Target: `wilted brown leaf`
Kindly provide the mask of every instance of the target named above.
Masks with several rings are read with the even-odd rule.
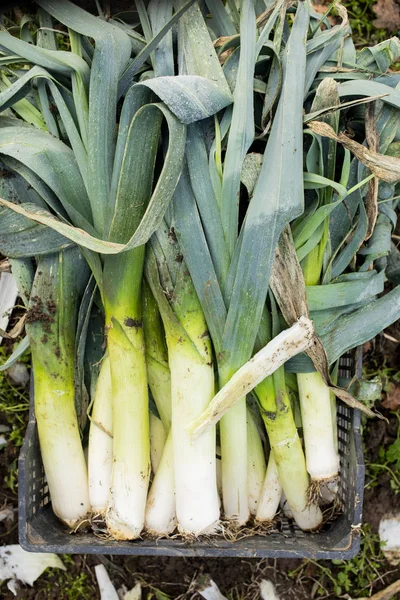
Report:
[[[400,386],[395,384],[391,382],[389,391],[387,393],[387,397],[382,403],[383,407],[389,410],[397,410],[400,406]]]
[[[376,4],[372,7],[378,18],[373,21],[373,25],[378,28],[382,28],[392,32],[397,31],[400,27],[400,0],[378,0]]]
[[[390,156],[380,154],[369,149],[350,138],[342,132],[337,135],[329,125],[320,121],[311,121],[308,125],[311,130],[318,134],[335,140],[351,151],[355,156],[373,172],[376,177],[390,183],[397,183],[400,179],[400,159]]]
[[[290,326],[302,316],[309,317],[309,313],[306,294],[306,288],[302,271],[295,249],[290,227],[286,226],[281,235],[275,253],[275,257],[271,272],[270,285],[276,300],[286,321]],[[323,344],[319,338],[315,335],[314,343],[306,352],[324,381],[337,397],[350,406],[358,409],[370,416],[377,416],[374,412],[353,397],[349,391],[333,384],[331,380],[328,361]],[[328,126],[331,131],[334,130]]]

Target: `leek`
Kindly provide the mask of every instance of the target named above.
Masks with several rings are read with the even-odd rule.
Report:
[[[247,473],[248,501],[250,513],[253,516],[257,514],[258,506],[261,493],[266,473],[266,464],[263,446],[258,431],[257,427],[252,416],[248,410],[247,415],[247,434],[248,446],[247,450],[248,468]]]
[[[171,375],[172,431],[173,463],[176,500],[176,512],[179,531],[185,535],[197,535],[214,532],[219,520],[219,504],[216,477],[216,444],[215,427],[194,441],[187,427],[206,407],[214,395],[214,374],[212,352],[209,336],[203,314],[185,264],[182,260],[179,248],[172,233],[168,237],[168,230],[165,225],[153,236],[146,263],[146,277],[160,310],[164,325],[168,349],[168,356]]]
[[[75,406],[74,367],[74,353],[75,331],[79,299],[82,294],[88,278],[88,270],[82,257],[77,249],[71,249],[59,254],[51,254],[40,259],[33,284],[27,315],[26,327],[31,346],[35,388],[35,412],[38,428],[42,459],[51,496],[53,510],[60,519],[71,528],[75,528],[83,521],[89,517],[90,511],[89,491],[87,471]]]
[[[88,461],[89,491],[91,505],[94,513],[105,516],[110,491],[113,459],[113,423],[112,388],[109,355],[105,355],[102,362],[97,382],[90,422]]]
[[[273,451],[271,451],[269,457],[266,474],[264,479],[262,488],[257,508],[256,516],[256,520],[262,522],[269,522],[273,520],[277,512],[282,493],[282,487],[280,483],[278,470]]]

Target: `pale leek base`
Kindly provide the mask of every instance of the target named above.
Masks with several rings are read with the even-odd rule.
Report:
[[[107,529],[115,539],[134,539],[140,536],[143,529],[150,471],[150,442],[147,379],[142,328],[132,329],[129,340],[121,327],[117,324],[111,326],[108,332],[108,348],[111,369],[113,396],[113,464],[111,491],[106,516]]]
[[[253,516],[257,514],[258,506],[266,472],[266,464],[263,446],[261,440],[257,427],[249,411],[247,411],[247,430],[248,450],[247,454],[248,464],[248,501],[250,512]]]
[[[89,436],[88,461],[89,495],[93,513],[97,515],[105,515],[110,493],[113,458],[113,437],[112,386],[109,358],[107,354],[102,362],[96,388],[91,417]]]
[[[309,480],[306,468],[304,455],[299,436],[293,422],[293,427],[282,428],[278,433],[274,432],[268,431],[276,462],[278,469],[280,481],[295,520],[299,527],[305,531],[318,529],[322,523],[322,514],[318,504],[309,502]]]
[[[73,529],[88,517],[90,509],[87,468],[81,441],[74,401],[74,389],[73,382],[63,382],[61,377],[52,381],[50,374],[36,368],[35,373],[35,409],[42,459],[51,497],[53,511],[61,521]]]
[[[233,521],[238,525],[246,524],[250,515],[248,496],[248,486],[247,433],[247,415],[246,400],[242,399],[222,417],[220,423],[222,470],[223,504],[224,518]]]
[[[163,453],[166,440],[166,436],[164,427],[160,419],[150,412],[150,450],[151,462],[152,470],[154,474],[157,472],[160,461]]]
[[[187,344],[174,340],[169,342],[169,362],[171,374],[172,422],[172,431],[176,502],[176,510],[179,532],[186,536],[196,536],[207,533],[213,533],[216,529],[220,515],[216,476],[216,432],[214,427],[194,441],[188,428],[192,421],[200,415],[210,402],[214,394],[214,373],[212,365],[206,364],[196,351]]]
[[[339,459],[335,437],[336,430],[333,425],[331,393],[318,372],[311,373],[298,373],[297,377],[303,428],[307,470],[314,482],[328,482],[338,477]]]
[[[271,451],[269,457],[267,469],[262,488],[257,509],[256,517],[256,521],[265,522],[269,522],[273,520],[277,513],[282,493],[282,487],[279,478],[278,470],[273,451]]]
[[[154,477],[148,497],[146,507],[145,526],[147,531],[156,537],[162,537],[167,536],[173,532],[176,526],[176,509],[173,458],[172,433],[170,431],[165,444],[157,471]]]

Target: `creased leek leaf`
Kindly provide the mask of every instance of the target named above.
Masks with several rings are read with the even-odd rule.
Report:
[[[382,42],[372,47],[363,48],[358,54],[357,59],[357,66],[368,68],[372,70],[377,70],[382,73],[386,73],[390,66],[397,61],[400,55],[400,41],[397,37],[393,37]]]
[[[46,129],[46,124],[44,119],[42,115],[38,109],[33,103],[28,100],[24,98],[14,103],[12,109],[20,118],[29,123],[40,129]],[[1,92],[3,93],[10,88],[12,84],[8,78],[3,74],[1,74],[0,87]]]
[[[71,241],[62,236],[55,231],[48,228],[43,225],[39,225],[31,220],[6,208],[2,207],[0,210],[0,217],[2,221],[2,226],[0,232],[0,247],[2,254],[14,258],[18,258],[30,256],[37,256],[57,252],[71,246]],[[33,205],[26,205],[32,210],[39,210]],[[7,230],[11,233],[5,233],[3,227],[7,227]]]
[[[26,307],[29,303],[29,299],[34,277],[35,269],[33,259],[28,257],[17,259],[10,259],[10,263],[13,276],[16,282],[19,296]]]
[[[338,89],[340,97],[357,96],[373,96],[382,95],[382,101],[399,109],[400,107],[400,91],[378,81],[370,80],[362,81],[355,80],[351,81],[347,81],[340,84]]]
[[[18,258],[45,254],[61,250],[71,245],[71,242],[57,233],[22,216],[9,209],[2,207],[0,211],[0,249],[3,254],[12,258]],[[24,206],[32,210],[38,210],[46,206],[33,188],[30,187],[29,182],[12,171],[8,171],[8,177],[4,176],[0,179],[0,195],[12,202],[18,202],[25,203]],[[14,166],[6,161],[6,166]],[[26,293],[30,294],[30,288]]]
[[[251,355],[259,326],[263,304],[268,289],[270,272],[274,256],[274,250],[281,232],[287,222],[302,213],[304,200],[303,187],[302,128],[302,105],[306,56],[305,44],[309,18],[308,8],[299,2],[295,20],[286,49],[284,60],[284,79],[281,95],[264,156],[263,164],[243,226],[243,236],[232,292],[228,291],[230,302],[224,334],[223,346],[227,354],[224,360],[231,361],[230,366],[233,372],[238,369]],[[228,356],[235,347],[234,356]]]
[[[254,115],[252,82],[254,75],[256,28],[255,14],[253,5],[250,0],[245,0],[242,5],[241,14],[241,39],[239,63],[234,95],[234,100],[232,116],[224,163],[224,167],[222,184],[221,213],[222,224],[229,253],[233,254],[238,234],[240,179],[244,158],[254,138]]]
[[[349,24],[348,14],[346,8],[338,2],[335,5],[342,20],[341,23],[323,31],[320,29],[317,30],[317,34],[308,40],[306,48],[307,48],[307,54],[310,54],[327,46],[334,40],[344,37],[349,34],[351,30]]]
[[[369,271],[367,280],[361,278],[357,279],[338,282],[333,282],[326,285],[306,286],[307,298],[310,311],[321,310],[357,303],[374,297],[383,291],[385,277],[384,272],[376,273]]]
[[[92,209],[94,226],[101,236],[105,233],[106,208],[110,190],[115,138],[115,125],[117,98],[117,89],[119,78],[128,63],[131,51],[131,44],[127,35],[120,29],[95,17],[67,0],[39,0],[39,5],[62,23],[80,34],[91,37],[95,40],[95,50],[90,71],[88,129],[88,193]]]
[[[0,154],[5,154],[24,164],[43,180],[59,199],[73,222],[79,226],[90,224],[92,219],[91,211],[87,194],[74,154],[69,147],[49,134],[32,128],[31,127],[0,127]]]
[[[179,74],[184,75],[194,75],[203,77],[213,82],[215,86],[219,89],[221,95],[225,96],[231,101],[231,95],[221,66],[204,19],[199,7],[196,3],[187,10],[181,17],[178,23],[178,66]],[[182,9],[185,4],[183,0],[174,0],[175,9]]]
[[[83,222],[79,214],[74,212],[70,217],[76,227],[58,220],[50,213],[42,210],[40,214],[0,199],[0,204],[12,209],[16,212],[37,222],[50,227],[84,248],[106,254],[115,254],[144,244],[160,224],[176,187],[181,171],[185,148],[186,128],[161,104],[151,104],[143,108],[148,117],[152,112],[154,116],[160,112],[165,118],[169,131],[169,142],[163,166],[146,211],[136,231],[125,245],[100,239],[93,234],[93,230],[87,222]],[[77,197],[79,189],[78,183],[78,173],[71,180],[71,171],[77,169],[71,150],[59,141],[44,133],[40,141],[44,146],[37,145],[38,139],[32,140],[31,145],[27,146],[22,143],[18,148],[16,144],[8,143],[5,128],[0,130],[0,153],[5,152],[24,162],[28,166],[37,172],[62,201],[67,211],[72,213],[68,201],[72,198],[79,202]],[[135,152],[142,155],[142,148],[149,139],[144,135],[135,140]],[[145,127],[147,122],[139,117],[135,120],[137,127]],[[154,168],[154,156],[149,156],[150,168]],[[60,156],[56,169],[51,168],[59,154]],[[82,200],[86,195],[81,187]],[[16,128],[11,128],[15,138]],[[22,134],[26,133],[26,128],[22,128]],[[3,134],[6,142],[2,144]],[[133,139],[126,142],[133,143]],[[79,228],[81,222],[83,227]],[[47,151],[43,151],[43,146]]]
[[[85,351],[90,319],[91,311],[96,292],[95,278],[91,276],[84,292],[79,308],[77,320],[75,343],[75,372],[74,376],[75,382],[75,404],[79,425],[82,432],[86,424],[89,399],[89,391],[86,386],[85,381]]]
[[[124,95],[128,88],[132,85],[134,76],[145,62],[150,55],[157,47],[159,43],[170,30],[176,22],[177,23],[184,13],[194,4],[195,0],[188,0],[180,9],[176,11],[172,18],[168,22],[139,53],[133,61],[128,66],[121,77],[118,88],[118,98]]]
[[[44,79],[48,84],[64,125],[71,146],[75,154],[80,171],[86,186],[87,184],[87,154],[77,127],[61,92],[56,85],[56,80],[46,71],[40,67],[34,66],[30,70],[15,81],[8,89],[3,91],[0,95],[0,110],[4,110],[11,106],[15,106],[15,102],[20,98],[24,98],[31,88],[32,82],[38,78],[39,82]]]
[[[397,287],[382,297],[377,299],[373,300],[365,306],[347,315],[345,315],[338,321],[337,326],[325,334],[321,336],[321,339],[327,354],[330,365],[335,361],[343,354],[350,349],[363,344],[377,335],[384,329],[400,318],[400,286]]]
[[[275,5],[268,19],[261,30],[256,43],[256,58],[261,53],[262,48],[268,39],[271,32],[274,26],[280,12],[285,4],[284,0],[278,0]]]
[[[36,33],[36,42],[38,46],[46,49],[55,51],[58,50],[58,46],[56,33],[53,30],[54,26],[53,21],[51,17],[45,10],[39,9],[38,14],[39,24],[40,26]]]
[[[173,47],[172,32],[168,31],[158,45],[154,52],[154,56],[153,61],[154,65],[155,77],[166,76],[174,76],[174,62]],[[148,7],[148,12],[153,34],[159,33],[165,25],[167,25],[172,17],[172,4],[163,0],[150,0]]]
[[[206,0],[207,6],[211,14],[213,21],[213,29],[217,37],[226,36],[230,36],[235,35],[237,31],[234,24],[227,11],[222,0]]]
[[[173,203],[174,227],[181,248],[184,255],[211,334],[216,352],[220,352],[224,326],[226,318],[226,310],[219,282],[210,253],[209,246],[205,235],[193,192],[191,188],[187,169],[184,169],[176,190]],[[202,191],[196,185],[198,196]],[[226,254],[226,245],[224,249]]]
[[[391,247],[391,251],[388,260],[387,264],[386,273],[388,279],[397,285],[400,285],[400,252],[396,246],[392,242]]]
[[[69,76],[75,71],[81,74],[84,81],[88,84],[89,70],[88,66],[82,58],[69,52],[48,50],[25,42],[11,35],[4,30],[0,32],[0,45],[21,57],[34,64],[54,72]]]
[[[220,282],[224,282],[229,268],[229,255],[226,244],[220,215],[214,191],[213,184],[210,174],[205,138],[200,124],[188,127],[188,132],[186,150],[186,156],[190,179],[191,184],[199,211],[205,235],[216,273]]]
[[[168,107],[183,123],[187,124],[204,119],[218,112],[230,104],[232,101],[231,95],[222,90],[213,82],[207,78],[194,75],[181,75],[174,77],[159,77],[148,80],[140,84],[149,87]]]

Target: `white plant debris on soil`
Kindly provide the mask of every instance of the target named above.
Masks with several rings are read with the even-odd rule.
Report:
[[[388,516],[381,519],[379,527],[379,533],[380,539],[383,545],[382,549],[385,556],[390,564],[395,565],[400,565],[400,513],[392,516]]]
[[[11,312],[15,305],[18,294],[16,283],[14,277],[10,273],[4,272],[0,272],[0,329],[4,332],[7,328]],[[0,334],[0,344],[3,339]]]
[[[28,553],[22,549],[20,545],[0,546],[0,581],[8,580],[7,586],[14,595],[18,596],[18,581],[32,586],[38,577],[48,568],[57,568],[66,570],[60,558],[56,555],[51,553],[43,554]]]
[[[95,565],[95,571],[100,593],[100,600],[141,600],[142,596],[142,591],[141,584],[137,583],[130,591],[125,591],[127,588],[117,591],[111,581],[107,571],[103,564]]]

